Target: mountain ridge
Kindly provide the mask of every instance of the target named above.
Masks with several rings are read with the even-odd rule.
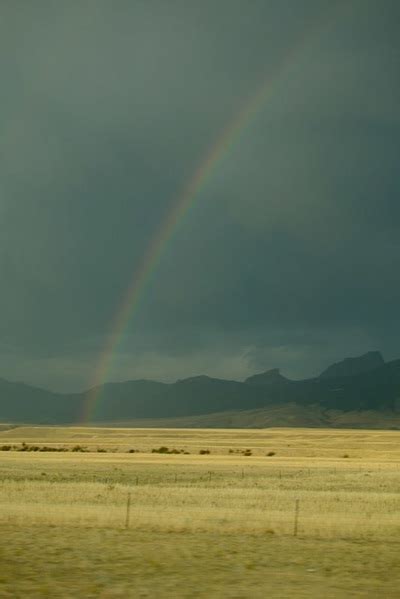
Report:
[[[382,366],[385,364],[382,354],[378,351],[371,351],[357,357],[350,357],[331,365],[320,374],[318,378],[334,378],[342,376],[352,376],[373,370]]]
[[[193,418],[222,413],[242,414],[245,422],[244,412],[258,410],[270,410],[275,406],[286,406],[285,418],[290,420],[287,406],[301,406],[303,411],[312,409],[316,413],[335,410],[348,413],[366,411],[396,413],[400,408],[400,360],[384,362],[380,352],[369,352],[357,358],[348,358],[329,367],[319,376],[298,381],[285,378],[277,368],[256,374],[243,381],[237,381],[214,378],[204,375],[193,376],[170,383],[141,379],[105,384],[96,389],[101,399],[94,408],[92,419],[93,423],[142,419]],[[93,396],[94,389],[72,394],[57,393],[0,378],[0,422],[29,422],[41,424],[78,423],[82,421],[81,415]],[[323,419],[319,416],[315,421],[322,423]],[[240,416],[235,417],[236,421],[240,421]]]

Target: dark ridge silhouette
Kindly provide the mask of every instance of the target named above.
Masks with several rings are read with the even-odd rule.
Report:
[[[379,351],[371,351],[359,357],[347,358],[330,366],[320,374],[320,378],[333,378],[345,376],[354,376],[380,367],[385,364],[383,357]]]
[[[281,375],[279,368],[275,368],[267,371],[263,373],[254,375],[249,377],[245,380],[245,383],[250,385],[261,386],[276,384],[288,383],[292,382],[290,380]]]
[[[285,410],[295,412],[296,405],[307,409],[309,418],[313,408],[323,415],[324,410],[338,410],[342,412],[367,411],[388,411],[394,413],[400,409],[400,360],[385,363],[378,352],[371,352],[359,358],[348,359],[329,367],[320,377],[298,381],[290,380],[281,375],[279,369],[273,369],[250,377],[243,382],[213,378],[203,375],[188,378],[170,384],[145,380],[135,380],[118,383],[106,383],[99,390],[101,398],[92,416],[92,423],[121,422],[136,419],[151,418],[155,419],[183,417],[194,417],[211,414],[233,412],[244,412],[287,406]],[[20,383],[13,383],[0,378],[0,423],[70,424],[79,422],[85,406],[90,398],[90,391],[73,394],[55,393]],[[322,423],[324,418],[319,416],[315,420]],[[240,422],[240,418],[235,418],[235,422]]]

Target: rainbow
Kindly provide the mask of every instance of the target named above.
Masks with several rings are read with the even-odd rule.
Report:
[[[321,23],[327,22],[332,11],[326,11],[311,29],[307,29],[289,50],[277,66],[273,75],[264,80],[257,90],[225,127],[216,139],[178,195],[172,209],[151,240],[143,256],[139,269],[135,271],[131,282],[113,320],[109,337],[98,361],[93,378],[91,388],[87,393],[81,421],[85,424],[89,422],[101,397],[102,383],[106,381],[108,375],[111,371],[114,357],[128,327],[137,311],[152,277],[159,265],[167,245],[171,242],[180,225],[184,222],[190,210],[217,168],[237,143],[248,125],[254,120],[264,107],[268,100],[277,89],[278,85],[289,72],[290,68],[309,45],[309,41],[314,39],[313,31],[321,31]]]

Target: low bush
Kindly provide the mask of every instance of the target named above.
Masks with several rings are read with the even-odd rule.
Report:
[[[83,452],[87,451],[86,449],[79,445],[77,445],[73,447],[71,451],[74,452]]]
[[[183,449],[179,450],[175,448],[171,449],[170,449],[167,447],[163,446],[157,449],[152,449],[152,453],[171,454],[175,454],[175,455],[183,453],[185,453],[185,451]]]
[[[152,453],[160,453],[165,454],[169,453],[169,451],[168,447],[164,446],[159,447],[161,448],[156,449],[152,449]]]
[[[0,451],[10,451],[10,450],[26,452],[67,452],[68,448],[64,447],[44,446],[29,445],[23,442],[21,446],[11,445],[4,445],[0,447]]]

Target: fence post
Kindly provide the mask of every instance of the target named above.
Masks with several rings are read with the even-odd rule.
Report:
[[[296,499],[295,501],[295,505],[294,524],[294,529],[293,534],[296,538],[298,531],[298,525],[299,507],[299,499]]]
[[[126,514],[125,527],[127,529],[129,528],[130,510],[131,497],[131,493],[129,492],[127,496]]]

